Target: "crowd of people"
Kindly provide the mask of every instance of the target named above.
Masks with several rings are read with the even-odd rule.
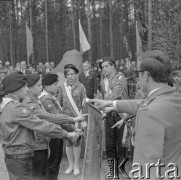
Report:
[[[128,61],[130,59],[113,61],[111,57],[105,57],[92,65],[88,60],[83,62],[83,72],[79,73],[79,69],[73,64],[65,64],[64,69],[65,83],[59,84],[59,79],[58,75],[50,72],[55,68],[53,62],[28,67],[25,61],[18,62],[14,69],[9,62],[5,62],[5,65],[0,67],[1,77],[1,112],[0,116],[1,124],[1,134],[3,138],[3,142],[2,146],[4,151],[6,166],[11,180],[17,180],[25,179],[50,180],[58,180],[59,169],[63,153],[63,139],[65,142],[65,148],[69,166],[64,174],[69,174],[73,172],[75,176],[80,174],[79,162],[81,150],[82,136],[86,131],[86,119],[87,113],[85,104],[87,97],[96,106],[106,113],[105,120],[105,130],[106,156],[109,168],[107,174],[107,179],[119,179],[119,172],[125,174],[125,164],[128,156],[127,152],[130,144],[128,137],[130,128],[127,122],[129,115],[137,115],[136,119],[132,118],[132,127],[131,136],[133,136],[131,142],[134,149],[133,163],[139,163],[145,171],[145,163],[157,163],[160,159],[164,164],[175,163],[181,169],[181,133],[180,129],[181,123],[181,106],[180,90],[181,84],[181,70],[178,66],[173,70],[167,55],[160,51],[152,51],[143,54],[139,59],[138,63]],[[137,87],[133,90],[136,91],[135,100],[130,100],[129,91],[129,84],[131,79]],[[157,179],[155,169],[150,172],[151,179]]]
[[[45,75],[43,74],[50,73],[55,67],[55,63],[53,62],[47,62],[44,64],[41,62],[40,61],[37,65],[35,64],[31,65],[27,65],[26,61],[23,61],[17,62],[15,66],[12,66],[10,62],[8,61],[7,61],[3,63],[0,59],[0,80],[1,82],[3,78],[7,75],[14,72],[19,72],[19,71],[24,73],[28,75],[29,74],[40,74]]]

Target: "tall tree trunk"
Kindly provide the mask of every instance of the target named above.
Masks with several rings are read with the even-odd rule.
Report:
[[[148,50],[150,51],[152,48],[152,0],[148,0]]]
[[[30,21],[30,28],[32,35],[33,38],[33,33],[34,35],[33,30],[33,24],[32,11],[32,0],[29,0],[29,15],[30,19],[29,17]],[[31,55],[32,59],[32,63],[34,64],[35,63],[34,60],[34,53]]]
[[[100,41],[100,58],[104,57],[103,56],[103,16],[104,10],[102,6],[103,1],[100,1],[100,8],[101,6],[100,13],[100,19],[99,23],[100,29],[99,27]]]
[[[90,6],[90,2],[91,1],[87,0],[87,7],[88,11],[87,12],[87,16],[88,30],[88,37],[91,49],[90,47],[90,50],[88,51],[89,53],[89,61],[92,62],[92,39],[91,24],[91,15]]]
[[[75,4],[74,0],[71,0],[71,13],[72,27],[73,37],[74,49],[77,49],[76,40],[76,36],[75,27],[75,23],[74,14],[75,16],[74,9],[74,2]]]
[[[109,0],[109,26],[110,40],[110,53],[112,58],[114,59],[114,55],[113,40],[113,27],[112,12],[112,0]]]
[[[120,31],[121,39],[120,37],[121,41],[121,46],[120,51],[121,49],[121,54],[120,54],[122,57],[123,59],[123,0],[120,0],[120,8],[121,12],[120,23]]]
[[[9,11],[9,33],[10,47],[10,58],[11,64],[13,67],[13,46],[12,31],[12,2],[10,2]]]
[[[45,0],[45,29],[46,43],[46,62],[49,62],[49,58],[48,47],[48,23],[47,10],[47,0]]]

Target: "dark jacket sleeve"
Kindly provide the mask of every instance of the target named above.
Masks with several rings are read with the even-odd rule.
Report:
[[[59,109],[58,111],[55,105],[54,100],[50,98],[45,96],[46,97],[42,97],[40,100],[46,111],[50,113],[56,114],[60,114]],[[66,123],[62,124],[61,123],[61,127],[65,130],[69,132],[73,132],[75,129],[73,125]]]
[[[37,132],[47,136],[49,137],[56,138],[66,138],[68,137],[68,133],[59,126],[55,124],[49,122],[43,119],[43,120],[37,117],[36,115],[32,114],[30,110],[28,110],[26,106],[18,105],[14,113],[14,118],[17,123],[29,129]]]
[[[60,124],[71,123],[73,122],[73,118],[70,117],[62,114],[56,114],[50,113],[48,112],[39,105],[34,103],[35,102],[27,101],[27,104],[26,104],[32,112],[33,114],[37,116],[41,119],[44,119],[48,121],[56,124]]]

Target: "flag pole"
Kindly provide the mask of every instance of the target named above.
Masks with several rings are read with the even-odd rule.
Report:
[[[49,62],[49,58],[48,47],[48,25],[47,12],[47,0],[45,0],[45,27],[46,41],[46,62]]]
[[[13,67],[13,47],[12,32],[12,4],[10,1],[9,14],[9,29],[10,29],[9,33],[10,45],[10,56],[11,64]]]
[[[29,0],[29,8],[30,22],[30,29],[33,37],[33,27],[32,14],[32,0]],[[32,63],[34,64],[35,63],[34,60],[34,54],[33,52],[31,58],[32,56]]]
[[[28,44],[27,31],[27,27],[28,25],[26,21],[26,40],[27,52],[27,64],[29,67],[29,57],[28,48]]]

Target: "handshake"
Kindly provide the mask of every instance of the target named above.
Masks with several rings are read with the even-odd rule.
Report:
[[[86,116],[88,116],[88,114],[82,114],[78,116],[73,118],[73,121],[76,122],[80,121],[84,121]]]
[[[69,132],[68,135],[68,139],[69,139],[74,142],[75,141],[77,141],[83,134],[83,132],[82,131],[74,132],[76,131],[73,132]]]

